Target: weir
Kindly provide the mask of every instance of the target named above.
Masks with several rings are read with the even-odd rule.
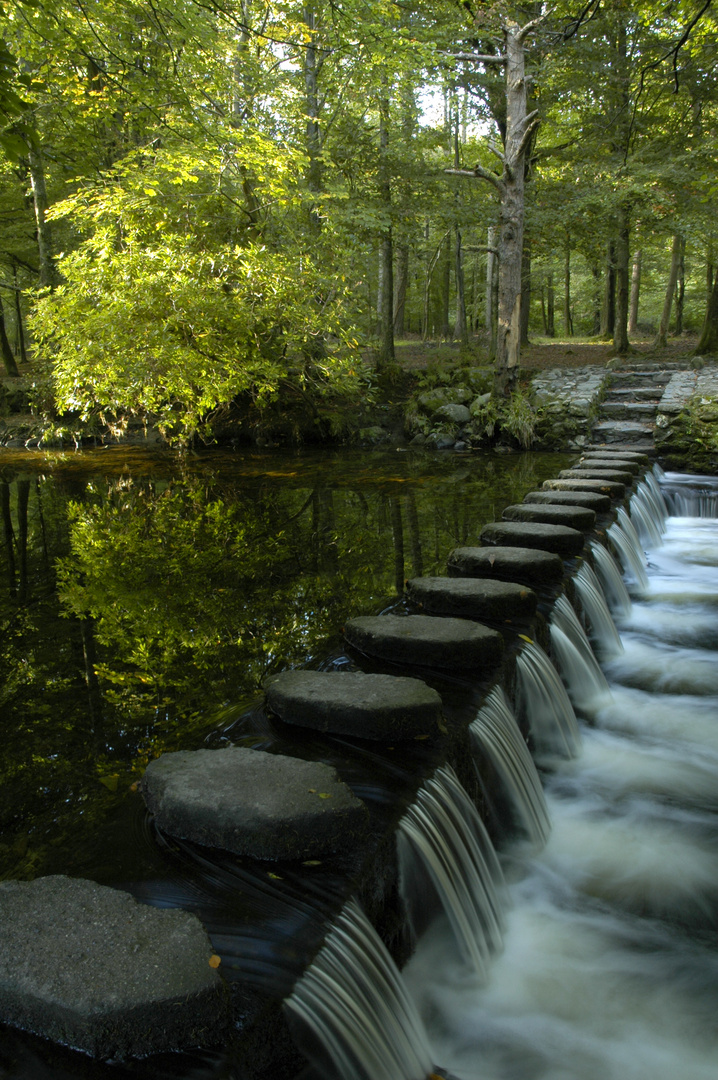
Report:
[[[257,891],[257,908],[267,907],[267,943],[213,933],[212,915],[203,918],[226,969],[235,1002],[285,986],[285,1012],[299,1048],[312,1064],[300,1074],[308,1080],[419,1080],[432,1074],[477,1080],[487,1075],[551,1077],[563,1069],[586,1080],[667,1080],[687,1052],[681,1076],[707,1080],[715,1048],[709,1016],[718,999],[713,956],[703,941],[718,909],[718,852],[715,825],[718,742],[714,729],[718,684],[699,642],[666,645],[663,625],[715,627],[718,574],[705,551],[716,541],[715,523],[703,516],[701,541],[668,514],[657,478],[642,462],[630,497],[614,496],[613,509],[580,528],[512,516],[510,529],[485,530],[485,544],[449,561],[451,577],[431,579],[431,604],[447,614],[421,615],[409,604],[361,624],[347,649],[349,671],[336,664],[300,688],[268,689],[269,717],[282,710],[281,741],[267,733],[255,747],[286,753],[292,724],[303,756],[335,768],[354,816],[349,843],[299,856],[303,863],[274,861],[262,888],[259,871],[246,872],[173,836],[171,818],[163,841],[212,866],[225,898],[234,890]],[[454,618],[457,605],[480,604],[489,619],[495,595],[491,589],[456,589],[451,580],[490,581],[501,572],[522,588],[510,593],[515,614],[474,631],[477,618]],[[365,679],[407,680],[424,687],[420,702],[404,705],[399,693],[381,724],[372,722],[371,745],[360,735],[373,698],[387,698],[386,684],[361,681]],[[277,1050],[244,1065],[246,1077],[296,1076],[273,1011],[264,1030],[276,1034]],[[706,512],[714,506],[704,495],[692,501],[686,482],[663,477],[669,510],[680,504]],[[307,783],[313,815],[338,801],[328,777]],[[425,656],[434,626],[446,658],[433,669]],[[192,1075],[220,1076],[228,1058],[224,1053]],[[316,723],[311,694],[335,702]],[[508,807],[509,828],[492,828],[495,807]],[[707,609],[689,592],[696,565]],[[630,595],[603,535],[614,545],[634,595]],[[337,688],[350,672],[358,680],[344,701]],[[582,489],[549,485],[544,493],[564,497]],[[561,577],[545,578],[551,557],[563,563]],[[261,1007],[251,1006],[253,1030],[261,1029]],[[357,814],[352,797],[365,803],[366,820]],[[530,492],[526,504],[545,505]]]

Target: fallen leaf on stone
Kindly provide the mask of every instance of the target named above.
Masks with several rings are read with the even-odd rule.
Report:
[[[492,555],[489,556],[489,560],[488,560],[492,568],[494,564],[496,559],[496,556],[492,554]]]
[[[272,872],[268,872],[268,876],[272,879],[277,880],[284,880],[281,876],[276,874]]]
[[[319,797],[323,799],[327,799],[331,797],[331,793],[321,792],[320,791],[319,796]]]
[[[307,789],[309,793],[316,793],[316,789]]]
[[[130,785],[129,790],[132,792],[137,792],[139,788],[140,782],[139,780],[134,782],[134,783]]]
[[[421,734],[414,737],[415,741],[419,741],[428,739],[429,735],[427,734]]]
[[[533,640],[525,635],[519,633],[518,637],[522,640],[530,644],[533,644]]]
[[[321,860],[304,860],[303,865],[311,867],[316,866],[322,865]]]
[[[209,959],[209,966],[215,969],[219,967],[221,963],[221,957],[215,954],[212,954]]]

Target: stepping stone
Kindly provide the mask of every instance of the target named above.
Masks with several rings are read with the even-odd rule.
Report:
[[[598,493],[607,495],[614,499],[621,499],[625,497],[626,484],[608,480],[578,479],[574,480],[564,479],[544,480],[542,487],[544,491],[581,491]]]
[[[53,875],[30,882],[8,881],[0,883],[0,1021],[100,1058],[120,1058],[215,1044],[223,1037],[227,1014],[221,978],[210,962],[213,951],[203,926],[193,914],[178,910],[161,910],[140,904],[130,894],[85,880]]]
[[[435,734],[442,723],[442,700],[439,694],[419,679],[357,672],[322,672],[293,669],[268,679],[265,688],[268,707],[285,722],[312,729],[376,740],[394,740]]]
[[[586,507],[597,513],[608,513],[611,508],[611,501],[610,496],[593,491],[557,490],[550,491],[535,491],[527,493],[524,497],[524,503],[535,504],[549,504]]]
[[[509,521],[539,522],[551,524],[563,525],[583,531],[588,531],[595,527],[596,515],[593,510],[578,506],[559,506],[554,504],[536,505],[524,504],[508,506],[502,513],[503,519]]]
[[[600,421],[594,425],[591,434],[593,439],[606,441],[606,443],[633,442],[637,440],[652,438],[655,425],[647,423],[642,423],[635,421],[608,421]]]
[[[501,664],[504,646],[501,634],[480,624],[461,619],[416,615],[403,617],[387,615],[375,617],[359,617],[348,621],[344,629],[345,637],[350,644],[362,652],[398,665],[409,664],[451,671],[472,672],[479,678],[491,673]]]
[[[480,540],[483,545],[515,545],[525,547],[532,547],[556,553],[566,557],[571,557],[579,554],[583,548],[585,540],[583,534],[575,529],[560,525],[537,523],[509,522],[495,522],[485,525],[481,532]]]
[[[602,456],[596,453],[581,459],[580,463],[577,467],[581,469],[599,469],[614,468],[623,472],[636,476],[644,470],[640,463],[627,458],[619,457],[608,453]]]
[[[495,546],[490,548],[466,547],[454,549],[448,557],[447,569],[451,577],[483,578],[540,586],[561,581],[564,574],[563,560],[554,553],[531,548]]]
[[[145,801],[159,828],[170,835],[262,860],[302,859],[353,847],[364,837],[368,824],[368,812],[365,806],[338,777],[332,766],[246,748],[234,747],[226,749],[168,753],[149,763],[141,784]]]
[[[605,418],[622,419],[628,420],[654,417],[657,411],[658,399],[654,401],[604,401],[601,406],[600,415]]]
[[[434,576],[413,578],[406,583],[408,599],[433,613],[484,619],[494,623],[507,623],[515,620],[527,621],[534,615],[537,607],[537,597],[531,590],[518,583],[491,580]]]
[[[633,484],[633,475],[629,472],[622,472],[616,469],[606,468],[602,468],[586,469],[582,467],[576,467],[569,469],[559,471],[559,479],[591,479],[614,481],[629,487]]]
[[[647,453],[628,447],[608,447],[605,445],[592,445],[586,448],[585,456],[594,456],[607,457],[613,459],[629,460],[645,466],[650,466],[650,458]]]

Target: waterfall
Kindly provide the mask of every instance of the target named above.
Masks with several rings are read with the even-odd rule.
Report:
[[[545,652],[535,642],[527,642],[517,659],[517,677],[516,708],[519,715],[527,721],[538,753],[573,758],[579,753],[581,741],[577,720],[569,698],[560,677]]]
[[[648,580],[645,568],[645,557],[639,543],[634,542],[632,537],[627,534],[620,524],[614,522],[607,531],[607,535],[617,550],[625,572],[631,575],[642,592],[648,588]]]
[[[642,544],[649,546],[658,546],[661,541],[661,537],[665,524],[665,516],[660,511],[650,488],[642,481],[637,485],[637,489],[630,502],[630,515]]]
[[[626,618],[630,615],[632,606],[631,600],[617,564],[610,552],[601,544],[593,540],[590,544],[590,549],[594,559],[597,575],[601,582],[606,599],[615,616],[619,618]]]
[[[569,696],[583,709],[591,712],[606,705],[611,696],[608,685],[574,610],[565,596],[560,596],[555,604],[550,623],[551,643],[558,660],[560,668],[569,690]]]
[[[715,477],[701,476],[684,476],[680,474],[664,473],[661,478],[659,489],[671,514],[675,516],[705,518],[718,518],[718,481]]]
[[[533,760],[519,728],[503,689],[496,686],[489,695],[470,728],[471,739],[489,758],[501,778],[515,810],[528,837],[537,848],[544,845],[550,833],[550,820],[542,785]]]
[[[452,929],[455,941],[464,961],[481,977],[485,977],[491,956],[502,947],[505,903],[503,875],[495,852],[479,814],[450,767],[442,766],[421,788],[416,800],[407,810],[400,823],[397,837],[401,890],[411,925],[416,937],[438,911],[431,909],[430,899],[432,891]]]
[[[591,627],[592,636],[603,660],[623,653],[623,646],[609,609],[599,581],[590,565],[584,562],[573,580]]]
[[[353,900],[348,902],[330,930],[319,954],[297,983],[285,1006],[290,1025],[303,1052],[320,1066],[322,1077],[337,1077],[341,1080],[425,1080],[432,1072],[432,1059],[426,1032],[401,976],[385,946],[357,903]]]

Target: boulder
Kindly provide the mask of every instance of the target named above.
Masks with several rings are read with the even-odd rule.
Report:
[[[501,634],[480,624],[465,620],[419,615],[401,617],[387,615],[375,617],[359,617],[348,621],[344,630],[347,641],[361,652],[380,658],[397,665],[415,665],[451,671],[472,672],[481,677],[497,669],[501,664],[504,646]]]
[[[32,880],[0,882],[0,1020],[99,1058],[138,1056],[219,1042],[228,1018],[221,977],[210,963],[213,950],[201,922],[187,911],[150,908],[121,891],[63,875]]]
[[[575,529],[560,525],[502,521],[487,524],[481,531],[480,540],[483,545],[515,545],[523,547],[531,547],[556,553],[565,557],[574,557],[582,551],[584,544],[584,535]]]
[[[450,553],[447,563],[448,574],[453,577],[481,578],[526,584],[536,587],[561,581],[564,574],[563,562],[558,554],[533,548],[495,546],[490,548],[474,547],[464,547],[455,549]]]
[[[285,722],[316,730],[376,740],[395,740],[436,734],[442,722],[442,701],[440,695],[419,679],[357,672],[323,672],[293,669],[268,679],[265,689],[268,707]]]
[[[411,579],[406,584],[408,599],[431,613],[460,616],[486,620],[493,623],[504,623],[529,620],[535,613],[537,605],[537,595],[523,585],[512,582],[475,578],[428,576]]]
[[[351,847],[364,836],[368,823],[368,811],[329,765],[232,746],[227,749],[168,753],[150,762],[142,781],[142,794],[159,827],[169,834],[201,844],[264,860],[303,859]]]
[[[442,422],[444,421],[461,425],[469,422],[471,418],[471,414],[468,408],[464,404],[449,403],[439,407],[433,415],[432,420]]]

